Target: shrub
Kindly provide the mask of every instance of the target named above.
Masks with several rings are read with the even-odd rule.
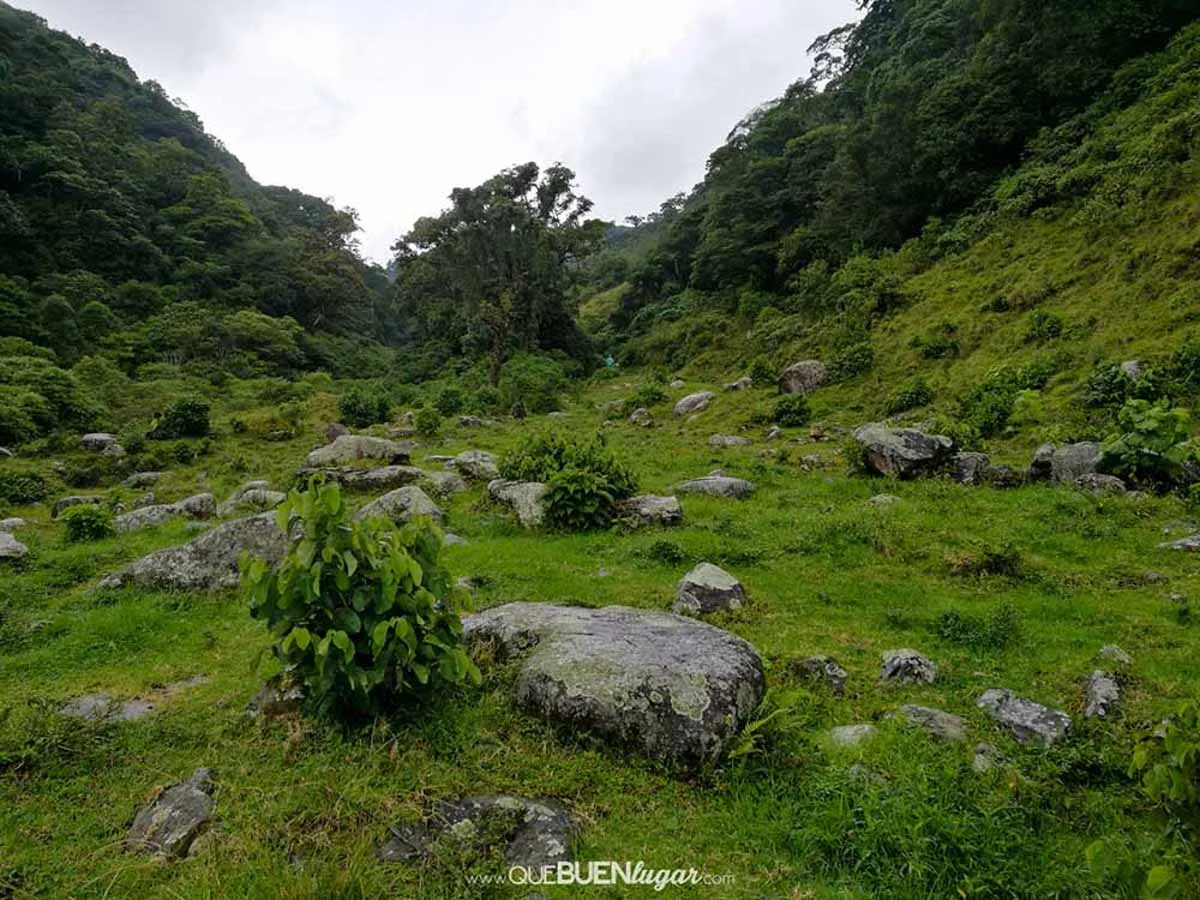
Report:
[[[479,682],[479,673],[462,645],[462,627],[448,572],[439,563],[442,535],[425,521],[398,528],[381,518],[355,522],[337,485],[327,484],[292,493],[277,515],[280,527],[300,530],[278,570],[247,556],[241,561],[242,579],[253,617],[264,620],[276,639],[271,651],[305,687],[318,708],[341,714],[370,714],[426,691],[468,681]]]
[[[379,388],[365,385],[354,385],[338,397],[338,417],[348,426],[360,428],[387,421],[391,414],[391,401],[387,394]]]
[[[934,396],[932,391],[923,379],[917,378],[905,383],[896,389],[885,401],[885,414],[894,415],[928,405],[933,401]]]
[[[1128,400],[1117,415],[1120,433],[1112,435],[1102,446],[1102,469],[1135,483],[1157,488],[1167,488],[1180,478],[1187,463],[1200,459],[1200,449],[1190,438],[1190,418],[1186,410],[1172,407],[1166,401],[1155,404],[1145,400]]]
[[[419,434],[426,437],[434,437],[439,433],[443,420],[441,413],[433,407],[423,407],[415,411],[414,420],[414,426]]]
[[[748,374],[755,386],[767,386],[775,384],[778,380],[779,374],[777,369],[766,356],[759,355],[751,363],[748,370]]]
[[[518,354],[503,365],[500,387],[503,407],[510,408],[519,400],[523,401],[530,414],[544,414],[558,409],[561,395],[567,388],[567,378],[560,363],[547,357],[528,354]]]
[[[916,349],[924,359],[941,359],[952,358],[959,355],[960,347],[957,337],[957,326],[951,323],[942,323],[929,333],[915,337],[909,345]]]
[[[209,436],[211,430],[210,421],[210,405],[199,398],[184,398],[170,405],[163,415],[159,424],[149,436],[157,440],[172,440],[182,438],[196,438]]]
[[[993,375],[986,381],[972,389],[959,403],[958,416],[962,423],[985,439],[999,435],[1007,426],[1014,410],[1018,388],[1016,380],[1010,373],[1002,372]]]
[[[530,434],[524,437],[517,447],[502,457],[499,467],[501,478],[519,481],[549,482],[554,475],[572,469],[591,472],[606,480],[616,500],[630,497],[637,489],[637,478],[608,448],[602,435],[598,434],[588,441],[568,436],[561,432],[550,430]]]
[[[785,427],[801,427],[807,424],[811,418],[811,409],[807,399],[803,394],[790,394],[778,398],[775,402],[773,408],[773,421],[778,425]]]
[[[1140,776],[1143,791],[1175,828],[1184,828],[1192,838],[1200,821],[1200,705],[1189,701],[1152,732],[1141,739],[1135,749],[1129,771],[1130,776]]]
[[[552,528],[564,531],[586,531],[605,527],[611,523],[616,511],[616,499],[606,478],[592,471],[578,468],[568,468],[553,475],[548,482],[548,488],[544,498],[547,524]]]
[[[446,387],[440,391],[434,401],[433,407],[444,417],[452,416],[462,411],[464,404],[464,396],[462,391],[455,387]]]
[[[83,504],[66,509],[62,515],[66,540],[71,543],[80,543],[91,542],[113,536],[116,532],[112,512],[106,507],[95,504]]]
[[[667,399],[665,385],[660,381],[656,379],[640,385],[626,401],[624,407],[627,414],[638,408],[647,408],[663,402]]]
[[[15,505],[25,505],[40,502],[49,496],[50,488],[44,477],[37,472],[26,470],[0,471],[0,500]]]
[[[1055,314],[1041,310],[1037,310],[1030,314],[1029,324],[1024,338],[1027,343],[1041,343],[1060,337],[1064,330],[1063,320]]]
[[[478,414],[485,414],[494,413],[499,407],[501,400],[501,394],[499,390],[489,387],[483,387],[467,399],[466,408],[471,412]]]
[[[859,342],[846,347],[836,352],[831,358],[828,365],[829,377],[834,381],[844,381],[866,373],[874,366],[875,354],[872,345],[868,342]]]

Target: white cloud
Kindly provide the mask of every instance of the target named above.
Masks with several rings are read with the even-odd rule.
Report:
[[[126,56],[142,78],[153,78],[188,105],[259,180],[326,196],[360,211],[365,253],[383,261],[390,245],[419,216],[438,212],[452,187],[477,183],[503,167],[531,159],[544,163],[561,161],[577,170],[582,188],[607,218],[643,212],[702,178],[705,159],[742,115],[808,71],[805,49],[817,35],[855,16],[855,0],[441,0],[434,3],[415,0],[288,0],[26,0],[53,25]]]

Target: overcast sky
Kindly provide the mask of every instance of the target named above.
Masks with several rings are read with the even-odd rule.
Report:
[[[661,201],[701,180],[706,159],[746,111],[778,94],[810,68],[805,50],[814,37],[856,17],[855,0],[18,0],[52,25],[126,57],[142,78],[156,80],[193,110],[260,182],[294,187],[359,210],[364,254],[384,262],[390,245],[419,216],[440,212],[452,187],[476,184],[505,167],[532,159],[544,165],[561,160],[577,172],[582,191],[596,202],[596,214],[617,220],[656,209]]]

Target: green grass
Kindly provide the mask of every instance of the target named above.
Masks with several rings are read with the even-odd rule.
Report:
[[[1155,549],[1168,527],[1181,536],[1190,512],[1176,499],[1099,498],[1046,487],[970,489],[938,481],[898,484],[848,477],[836,443],[773,443],[780,456],[761,459],[761,426],[754,447],[713,451],[708,436],[739,431],[772,394],[724,394],[694,422],[675,421],[668,402],[653,410],[659,427],[610,426],[609,442],[654,493],[719,467],[760,485],[748,502],[684,496],[685,525],[675,529],[559,536],[520,531],[475,488],[449,503],[449,527],[470,543],[446,551],[451,571],[479,580],[478,606],[522,600],[667,609],[679,579],[694,561],[711,560],[743,579],[751,600],[745,608],[715,621],[754,642],[765,658],[773,697],[794,709],[755,752],[715,773],[684,775],[532,720],[511,707],[507,669],[488,670],[481,690],[462,690],[359,732],[318,721],[248,724],[242,709],[272,669],[259,659],[270,640],[239,598],[91,590],[98,577],[149,551],[188,539],[185,522],[89,545],[68,545],[45,505],[13,511],[29,520],[30,561],[0,577],[0,705],[10,710],[0,735],[36,740],[28,768],[0,773],[0,896],[473,897],[464,873],[503,870],[498,861],[440,857],[420,866],[380,865],[372,854],[393,823],[417,819],[432,801],[478,791],[561,797],[583,821],[576,858],[630,860],[733,874],[734,886],[688,891],[693,896],[1110,896],[1120,888],[1088,873],[1083,849],[1100,836],[1124,839],[1142,866],[1154,865],[1159,827],[1125,772],[1133,738],[1200,685],[1195,626],[1181,620],[1169,593],[1191,593],[1198,571],[1195,557]],[[121,852],[124,829],[155,787],[178,781],[200,765],[217,769],[221,839],[206,857],[164,865]],[[223,434],[208,457],[172,472],[154,490],[167,501],[210,486],[221,500],[243,480],[263,476],[283,485],[315,443],[310,434],[282,444]],[[1074,736],[1050,751],[1019,747],[973,706],[976,696],[995,685],[1067,710],[1077,719]],[[89,691],[136,697],[199,674],[210,680],[175,693],[148,719],[99,727],[64,726],[39,710]],[[1081,681],[1106,643],[1118,643],[1136,659],[1120,717],[1102,725],[1082,721]],[[1000,649],[939,638],[935,619],[945,611],[987,618],[1006,603],[1016,611],[1018,636]],[[942,746],[883,717],[909,701],[964,715],[971,731],[967,744]],[[933,686],[888,688],[876,684],[883,650],[914,646],[937,660],[941,674]],[[474,448],[502,451],[538,421],[472,430],[452,428],[416,456]],[[563,426],[582,433],[599,426],[605,415],[596,405],[632,394],[637,380],[628,375],[603,382],[577,400]],[[814,654],[833,655],[850,673],[847,696],[839,700],[796,678],[787,664]],[[859,748],[835,749],[823,737],[830,726],[869,721],[880,726],[879,738]],[[1018,562],[1013,577],[958,575],[987,552],[1012,549]],[[986,776],[970,769],[974,744],[986,739],[1014,762]],[[817,421],[828,420],[833,399],[814,397]],[[876,508],[866,501],[886,489],[901,502]],[[635,896],[620,889],[593,889],[586,896]],[[823,469],[801,463],[812,452],[829,460]],[[1149,569],[1165,574],[1167,583],[1146,584]]]

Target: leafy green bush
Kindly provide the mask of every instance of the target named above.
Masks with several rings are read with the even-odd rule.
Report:
[[[755,386],[761,387],[775,384],[779,376],[778,370],[766,356],[760,355],[752,360],[748,369],[748,374]]]
[[[1161,489],[1169,487],[1181,477],[1185,465],[1200,458],[1200,446],[1191,439],[1190,418],[1186,410],[1171,406],[1166,402],[1154,403],[1144,400],[1128,400],[1118,415],[1119,433],[1112,435],[1102,446],[1101,469],[1140,485]]]
[[[66,540],[71,543],[91,542],[113,536],[115,532],[113,513],[107,508],[97,504],[81,504],[68,509],[62,513]]]
[[[198,398],[184,398],[171,404],[164,413],[160,422],[150,436],[157,440],[173,440],[183,438],[198,438],[208,436],[211,432],[209,404]]]
[[[811,419],[811,409],[807,399],[803,394],[790,394],[778,398],[773,405],[772,419],[776,424],[785,427],[801,427],[807,424]]]
[[[501,394],[499,390],[489,387],[483,387],[467,398],[466,405],[467,410],[473,413],[482,415],[493,413],[497,410],[501,402]]]
[[[390,418],[392,405],[389,397],[381,388],[361,384],[352,386],[338,397],[338,410],[339,418],[350,427],[364,428],[374,424],[385,422]]]
[[[1184,828],[1193,838],[1200,823],[1200,705],[1193,701],[1184,704],[1160,726],[1142,738],[1135,748],[1129,771],[1130,776],[1139,777],[1145,794],[1174,826]]]
[[[623,408],[627,414],[638,408],[647,408],[663,402],[667,399],[666,386],[660,381],[656,379],[640,385],[626,401]]]
[[[462,627],[449,573],[438,563],[443,537],[424,521],[399,528],[382,519],[355,521],[337,485],[327,484],[292,493],[277,515],[280,528],[299,530],[278,570],[247,556],[241,561],[242,579],[253,617],[265,621],[275,639],[271,652],[299,679],[318,708],[345,715],[375,713],[419,693],[468,681],[479,682],[479,673],[461,643]]]
[[[569,468],[553,475],[548,482],[548,488],[544,497],[547,524],[552,528],[563,531],[586,531],[605,527],[611,523],[616,509],[616,499],[606,478],[592,471],[578,468]]]
[[[463,410],[465,399],[462,391],[455,387],[445,387],[439,392],[434,401],[433,406],[442,416],[447,417],[457,414]]]
[[[437,435],[442,427],[443,419],[442,414],[434,407],[423,407],[415,411],[414,418],[414,426],[420,435],[426,437],[433,437]]]
[[[0,500],[15,505],[25,505],[40,502],[50,495],[50,486],[41,474],[31,470],[0,470]]]
[[[1006,429],[1013,412],[1019,387],[1011,373],[1003,372],[992,375],[987,381],[972,389],[959,403],[958,417],[963,424],[985,439],[997,436]]]
[[[932,391],[922,378],[917,378],[904,383],[899,387],[886,399],[884,410],[887,415],[894,415],[928,405],[933,401],[934,396]]]
[[[1024,339],[1028,343],[1042,343],[1060,337],[1065,329],[1063,319],[1055,314],[1042,310],[1036,310],[1030,314],[1029,322]]]
[[[558,410],[560,403],[560,397],[567,389],[567,376],[558,360],[531,354],[518,354],[505,363],[502,370],[500,386],[503,408],[511,408],[520,399],[530,414],[542,414]]]
[[[875,358],[875,353],[871,344],[865,341],[852,344],[841,349],[834,353],[830,359],[827,367],[830,379],[834,381],[844,381],[866,373],[874,366]]]

